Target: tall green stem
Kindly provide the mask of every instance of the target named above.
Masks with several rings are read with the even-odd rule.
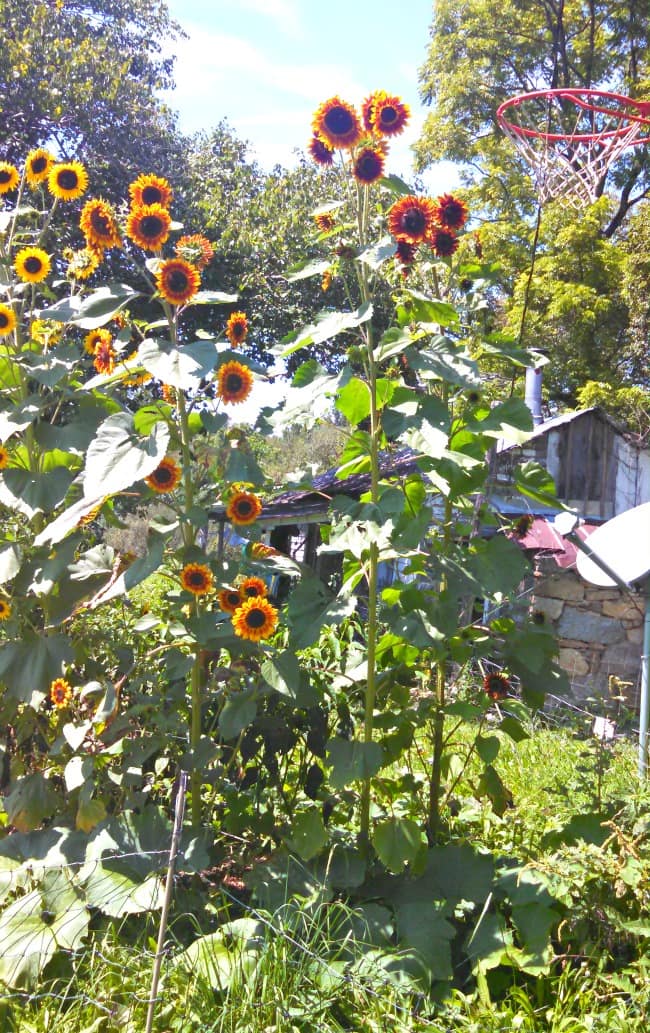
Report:
[[[429,807],[427,827],[429,841],[432,845],[437,839],[440,826],[440,807],[442,772],[442,762],[444,750],[444,731],[446,692],[446,665],[444,660],[437,660],[434,666],[435,678],[435,694],[436,706],[433,723],[433,754],[431,772],[429,783]],[[450,500],[445,500],[443,535],[444,551],[447,556],[451,539],[451,523],[453,515],[453,508]],[[447,587],[446,576],[440,579],[440,594],[444,593]]]

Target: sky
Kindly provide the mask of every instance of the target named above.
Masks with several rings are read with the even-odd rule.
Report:
[[[167,0],[170,11],[189,36],[173,44],[176,88],[164,96],[170,106],[179,113],[181,131],[209,130],[225,117],[237,136],[251,144],[250,154],[265,168],[295,165],[295,148],[304,149],[309,141],[312,115],[320,103],[337,94],[357,107],[368,94],[380,88],[407,101],[413,114],[408,129],[393,143],[387,170],[409,180],[412,175],[410,144],[418,137],[426,112],[418,97],[418,69],[425,60],[434,3],[430,0],[307,0]],[[458,182],[452,167],[444,163],[424,175],[424,187],[433,195],[453,188]]]

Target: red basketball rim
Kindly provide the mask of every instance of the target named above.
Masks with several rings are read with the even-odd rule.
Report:
[[[541,90],[520,94],[507,100],[500,105],[496,113],[499,124],[507,131],[517,136],[555,141],[567,140],[578,141],[596,141],[624,136],[629,130],[631,121],[650,127],[650,101],[638,101],[620,94],[611,92],[584,88],[560,88]],[[590,133],[552,132],[521,125],[511,121],[504,113],[512,109],[516,109],[524,102],[537,99],[566,99],[579,108],[600,113],[625,120],[619,128]],[[611,101],[618,105],[618,109],[603,106],[603,101]],[[634,140],[635,144],[648,142],[649,137]]]

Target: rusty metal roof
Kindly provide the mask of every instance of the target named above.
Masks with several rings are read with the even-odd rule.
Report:
[[[530,526],[525,535],[519,536],[513,534],[509,536],[523,549],[551,555],[559,567],[565,569],[575,566],[577,551],[577,546],[560,534],[549,520],[543,517],[534,517]],[[585,523],[577,526],[576,533],[583,542],[600,525]]]

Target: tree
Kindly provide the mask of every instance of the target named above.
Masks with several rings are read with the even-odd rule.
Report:
[[[163,56],[162,47],[183,31],[171,20],[164,0],[44,0],[27,4],[18,0],[0,0],[4,39],[0,54],[0,108],[4,129],[4,159],[21,162],[29,148],[46,145],[66,158],[75,158],[92,164],[92,189],[120,197],[126,177],[156,167],[164,175],[173,160],[174,117],[157,96],[157,91],[172,86],[173,58]]]

